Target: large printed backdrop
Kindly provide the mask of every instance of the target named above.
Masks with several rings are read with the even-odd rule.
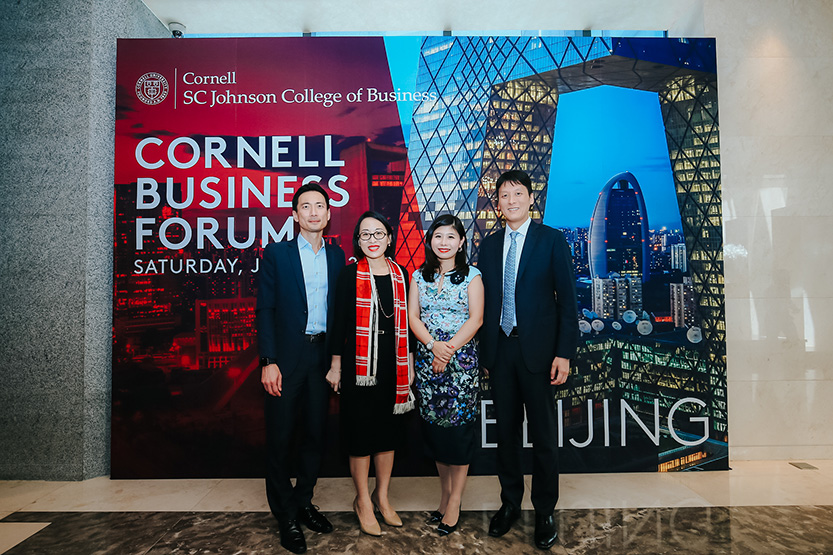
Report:
[[[496,178],[507,169],[524,169],[534,178],[533,218],[564,230],[574,254],[582,338],[569,385],[558,392],[562,472],[665,471],[727,468],[726,378],[717,90],[714,40],[541,37],[399,37],[395,38],[264,38],[119,41],[117,69],[112,454],[112,477],[245,477],[262,475],[264,431],[254,316],[259,259],[265,244],[294,237],[290,200],[296,187],[314,180],[332,192],[332,219],[325,238],[351,252],[351,233],[359,214],[371,207],[387,216],[397,232],[397,260],[413,271],[423,261],[423,232],[437,214],[452,212],[465,222],[472,262],[476,263],[480,241],[501,223],[492,198]],[[483,382],[480,451],[471,472],[494,473],[494,422],[487,379]],[[408,448],[398,453],[395,472],[404,476],[434,472],[422,452],[416,413],[412,415]],[[348,475],[338,440],[338,399],[332,396],[324,475]]]

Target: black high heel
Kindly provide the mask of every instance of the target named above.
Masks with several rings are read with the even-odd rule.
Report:
[[[444,515],[437,510],[435,510],[430,513],[428,520],[425,522],[428,524],[437,524],[441,522]]]
[[[440,536],[446,536],[453,532],[457,529],[462,511],[461,506],[458,512],[458,518],[456,523],[452,525],[446,523],[440,519],[440,522],[437,527],[437,531]]]
[[[459,522],[458,518],[458,522],[453,525],[446,524],[445,522],[440,522],[437,527],[437,531],[440,536],[446,536],[453,532],[457,529]]]

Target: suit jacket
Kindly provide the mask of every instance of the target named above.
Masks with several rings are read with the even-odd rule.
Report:
[[[298,364],[300,351],[298,347],[305,333],[308,313],[306,291],[297,238],[290,241],[267,244],[260,266],[256,313],[257,321],[257,333],[260,356],[275,359],[283,375],[292,372]],[[340,247],[325,244],[328,280],[327,298],[328,314],[328,329],[332,324],[332,319],[337,278],[345,263],[345,255]]]
[[[532,221],[525,239],[519,263],[515,289],[515,301],[518,335],[526,366],[532,373],[550,372],[553,359],[557,356],[570,359],[574,356],[579,335],[578,326],[576,288],[571,253],[563,235],[560,231]],[[478,267],[481,271],[485,292],[484,322],[480,332],[481,365],[491,371],[496,358],[498,342],[503,295],[503,248],[505,228],[484,238],[480,248]]]

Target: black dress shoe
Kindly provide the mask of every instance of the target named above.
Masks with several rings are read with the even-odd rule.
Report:
[[[282,546],[291,552],[297,554],[301,554],[306,552],[306,546],[305,539],[297,520],[291,519],[279,521],[280,538],[280,542]]]
[[[302,508],[298,511],[297,519],[309,529],[321,533],[329,533],[333,531],[333,526],[324,515],[320,513],[314,505],[310,505]]]
[[[503,504],[498,511],[492,518],[490,524],[488,534],[494,537],[498,537],[502,536],[508,532],[513,524],[520,516],[520,509],[507,504]]]
[[[536,547],[540,549],[549,549],[556,543],[557,531],[553,515],[551,514],[536,514],[535,530],[534,537]]]
[[[428,518],[426,522],[428,524],[437,524],[441,522],[444,515],[436,510],[430,513]]]

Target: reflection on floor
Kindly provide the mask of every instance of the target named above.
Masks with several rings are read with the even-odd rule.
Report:
[[[734,462],[732,471],[703,473],[564,475],[557,515],[560,533],[552,553],[588,554],[593,553],[833,553],[833,461],[806,461],[816,468],[802,470],[784,461]],[[276,523],[267,510],[261,480],[190,480],[118,481],[100,478],[83,482],[0,482],[0,554],[164,554],[287,553],[279,547]],[[468,486],[458,531],[442,539],[424,522],[428,511],[434,510],[438,495],[436,478],[394,478],[391,502],[398,508],[405,524],[402,529],[385,528],[381,539],[359,534],[355,516],[348,511],[353,496],[349,479],[322,479],[315,500],[337,528],[333,534],[306,533],[310,553],[532,553],[533,512],[526,509],[520,522],[503,538],[490,538],[486,533],[489,518],[499,503],[497,482],[493,477],[472,477]]]
[[[551,552],[572,554],[623,553],[657,554],[662,553],[830,553],[833,548],[833,506],[782,506],[777,507],[692,507],[637,509],[572,509],[559,511],[559,541]],[[87,555],[93,553],[165,555],[176,554],[272,553],[281,551],[275,522],[268,513],[123,513],[34,513],[20,512],[7,517],[3,522],[51,522],[45,529],[8,551],[8,555],[39,554]],[[424,523],[427,512],[402,512],[404,527],[400,529],[386,528],[382,537],[376,538],[361,534],[357,528],[355,515],[338,511],[328,515],[336,529],[331,535],[306,532],[309,553],[536,553],[531,543],[534,526],[533,511],[524,511],[522,520],[503,538],[491,538],[486,533],[490,513],[477,511],[463,513],[458,531],[447,537],[439,537],[431,526]]]

